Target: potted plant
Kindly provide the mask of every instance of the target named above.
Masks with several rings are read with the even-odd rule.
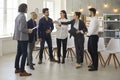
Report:
[[[111,16],[107,16],[106,19],[109,20],[111,19]]]

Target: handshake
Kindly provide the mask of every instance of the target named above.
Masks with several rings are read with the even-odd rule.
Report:
[[[29,33],[32,33],[33,31],[33,29],[28,29]]]
[[[57,21],[53,21],[54,24],[61,24]]]

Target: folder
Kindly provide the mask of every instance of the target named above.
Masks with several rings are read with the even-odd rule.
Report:
[[[70,34],[75,37],[77,34],[76,35],[77,28],[76,30],[73,26],[69,31]]]

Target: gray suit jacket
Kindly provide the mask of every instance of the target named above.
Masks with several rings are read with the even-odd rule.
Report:
[[[13,38],[14,40],[23,41],[28,41],[28,37],[29,31],[27,27],[26,17],[25,17],[24,13],[20,13],[16,18],[15,23],[14,33]]]

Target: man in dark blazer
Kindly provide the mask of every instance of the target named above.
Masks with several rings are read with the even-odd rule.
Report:
[[[48,8],[44,8],[43,11],[44,16],[39,20],[38,33],[39,41],[41,42],[40,45],[41,46],[40,49],[39,55],[40,53],[39,57],[39,61],[38,64],[42,64],[43,53],[45,41],[47,42],[49,53],[50,61],[52,62],[56,62],[56,61],[53,56],[52,49],[52,44],[51,33],[54,28],[52,19],[50,18],[49,17],[49,9]]]
[[[37,18],[37,14],[34,12],[31,13],[31,18],[27,23],[28,30],[29,29],[33,29],[33,31],[30,35],[29,33],[28,47],[28,51],[27,64],[28,65],[30,66],[30,69],[34,70],[33,64],[34,66],[35,64],[34,65],[33,62],[32,54],[35,44],[35,43],[37,39],[37,30],[36,25],[37,27],[35,19],[36,21]]]

